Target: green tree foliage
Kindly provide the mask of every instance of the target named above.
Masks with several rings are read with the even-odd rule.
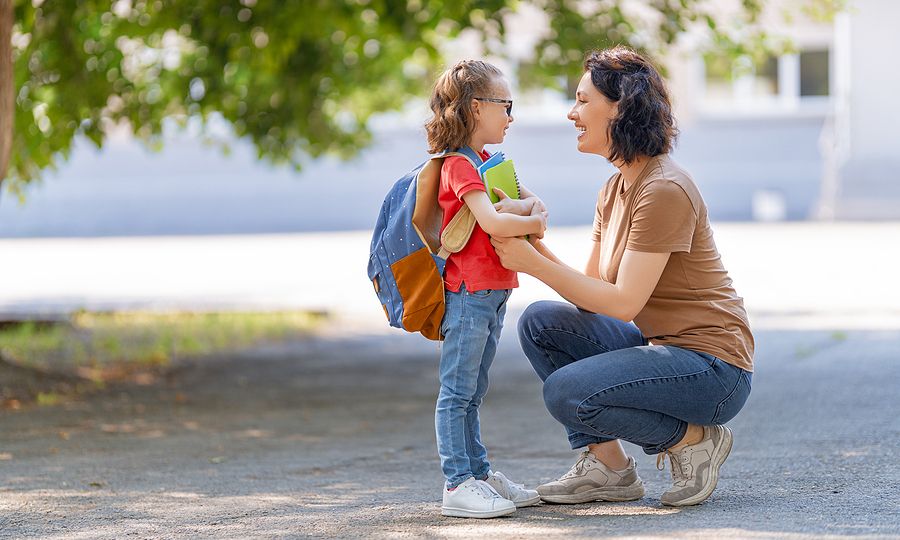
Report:
[[[205,126],[213,113],[225,118],[237,136],[251,140],[262,158],[299,167],[305,158],[326,154],[351,155],[370,141],[366,124],[371,114],[400,108],[411,96],[424,95],[441,65],[440,45],[471,28],[493,43],[504,36],[504,19],[523,2],[512,0],[294,0],[276,1],[240,0],[10,0],[15,3],[13,28],[0,28],[0,39],[11,39],[15,96],[14,133],[0,133],[0,137],[12,137],[11,157],[5,177],[13,191],[69,157],[74,140],[81,135],[101,147],[111,127],[125,123],[149,146],[158,148],[165,120],[183,124],[198,117]],[[703,23],[728,47],[738,43],[717,30],[716,17],[695,0],[648,0],[646,7],[654,26],[640,33],[634,16],[617,0],[531,0],[549,16],[550,32],[536,47],[535,61],[523,65],[519,76],[526,85],[558,84],[559,75],[578,76],[584,51],[623,42],[649,51],[674,41],[690,24]],[[760,11],[762,0],[736,0],[741,16],[752,22]],[[839,0],[815,0],[815,4],[831,4]]]
[[[328,153],[349,154],[367,143],[366,121],[372,113],[398,108],[410,95],[420,94],[439,59],[438,45],[464,28],[496,26],[507,8],[502,0],[428,2],[380,0],[365,2],[176,0],[127,2],[48,0],[17,3],[13,33],[16,97],[15,133],[8,178],[14,182],[29,181],[70,154],[74,137],[82,134],[100,147],[110,126],[126,120],[138,137],[152,145],[159,143],[165,118],[181,121],[218,113],[233,126],[236,136],[250,138],[263,158],[298,165],[303,157]]]

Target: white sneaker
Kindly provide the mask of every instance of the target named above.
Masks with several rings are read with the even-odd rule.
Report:
[[[443,495],[442,515],[446,516],[474,518],[491,518],[515,513],[516,507],[513,502],[502,497],[488,484],[484,481],[470,478],[451,491],[444,488]]]
[[[517,508],[525,507],[534,505],[540,502],[540,496],[536,490],[527,489],[521,484],[517,484],[512,482],[500,472],[489,471],[487,479],[484,481],[488,484],[502,497],[513,502]]]

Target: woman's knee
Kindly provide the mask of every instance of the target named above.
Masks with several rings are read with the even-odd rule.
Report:
[[[554,320],[558,319],[559,314],[569,306],[563,302],[542,300],[530,304],[524,311],[519,318],[517,328],[520,342],[523,346],[527,344],[535,345],[542,330],[548,327]]]
[[[745,405],[751,391],[751,373],[742,371],[735,386],[729,396],[717,405],[715,413],[711,423],[716,424],[725,424],[736,416]]]

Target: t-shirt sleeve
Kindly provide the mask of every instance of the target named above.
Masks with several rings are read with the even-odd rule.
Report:
[[[460,201],[463,195],[473,190],[477,190],[486,191],[484,184],[480,177],[469,161],[464,158],[458,157],[448,157],[442,168],[448,187]]]
[[[690,199],[681,186],[673,182],[650,182],[636,198],[626,249],[643,252],[666,253],[690,251],[693,237],[697,222],[697,214]]]

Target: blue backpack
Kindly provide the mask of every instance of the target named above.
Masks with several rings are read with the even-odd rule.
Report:
[[[420,332],[428,339],[443,340],[440,330],[445,308],[443,275],[447,257],[465,247],[474,228],[475,218],[465,204],[441,233],[443,212],[438,203],[438,192],[442,164],[448,156],[464,156],[475,168],[482,163],[481,157],[471,148],[465,147],[458,150],[434,156],[405,175],[395,183],[385,198],[372,237],[368,267],[368,275],[391,326],[411,332]]]

